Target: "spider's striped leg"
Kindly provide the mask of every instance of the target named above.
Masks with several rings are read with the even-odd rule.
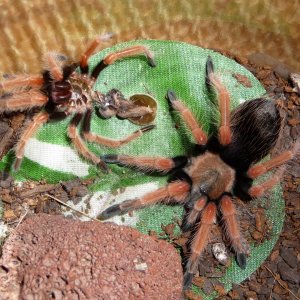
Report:
[[[94,53],[97,48],[101,43],[106,41],[110,39],[114,35],[111,33],[106,33],[106,34],[96,37],[91,43],[84,53],[82,55],[79,64],[81,71],[83,74],[87,74],[89,70],[88,69],[88,60],[93,53]]]
[[[185,232],[189,231],[195,224],[201,212],[204,208],[207,202],[207,196],[204,195],[204,196],[199,197],[196,201],[192,201],[193,203],[193,204],[190,211],[187,214],[184,219],[183,225],[182,227],[182,231]]]
[[[48,97],[42,93],[37,89],[31,88],[33,89],[19,93],[11,93],[3,94],[0,98],[0,112],[7,111],[7,112],[12,111],[20,111],[28,109],[35,107],[41,107],[45,105],[48,101]]]
[[[293,149],[282,152],[281,154],[267,161],[253,166],[248,170],[247,175],[252,179],[254,179],[272,170],[272,169],[282,165],[291,160],[295,155],[297,151],[297,148],[299,148],[300,142],[299,145],[294,145]]]
[[[275,171],[275,173],[270,176],[270,178],[259,184],[255,184],[249,189],[248,194],[252,197],[259,198],[257,197],[262,197],[266,192],[270,190],[279,183],[283,173],[285,169],[285,166],[282,166]]]
[[[40,87],[43,85],[44,81],[43,77],[40,75],[16,75],[11,78],[7,79],[0,83],[0,89],[2,89],[5,91],[20,87],[26,88],[31,87]]]
[[[209,240],[210,230],[216,219],[217,209],[215,203],[209,202],[202,211],[201,218],[198,229],[192,239],[190,247],[190,252],[191,252],[185,267],[185,271],[183,281],[183,289],[185,290],[189,289],[192,283],[192,279],[197,271],[200,256],[204,250]]]
[[[106,67],[112,64],[116,61],[123,58],[144,54],[148,60],[148,64],[152,67],[156,66],[154,59],[153,53],[145,46],[141,45],[136,45],[111,53],[104,57],[102,61],[98,63],[92,72],[91,76],[95,78],[97,78],[100,72]]]
[[[189,109],[185,106],[183,102],[178,99],[175,93],[171,90],[169,90],[167,94],[167,97],[171,104],[174,109],[179,112],[182,118],[186,124],[189,129],[190,129],[193,136],[199,145],[205,145],[207,141],[207,137],[203,130],[202,130],[201,126],[199,126],[197,121],[195,117]]]
[[[83,157],[92,162],[100,167],[103,171],[108,172],[108,169],[106,164],[97,156],[89,150],[82,139],[78,133],[77,128],[78,124],[79,124],[83,117],[83,114],[79,113],[77,113],[73,118],[68,128],[68,135],[71,139],[76,149]]]
[[[180,156],[172,158],[159,157],[149,156],[138,156],[120,155],[108,154],[101,157],[105,162],[110,163],[133,167],[145,171],[157,171],[165,173],[170,171],[173,169],[181,168],[187,164],[187,157],[183,156]]]
[[[112,139],[92,133],[90,130],[91,124],[92,111],[89,107],[86,112],[83,122],[83,126],[82,130],[83,136],[86,141],[92,142],[112,148],[117,148],[122,146],[143,135],[143,133],[153,129],[155,127],[154,125],[150,125],[143,127],[127,136],[126,137],[119,140],[116,140]]]
[[[112,206],[103,211],[98,217],[101,220],[105,220],[117,215],[119,215],[136,209],[155,204],[161,202],[165,202],[174,201],[178,203],[184,202],[189,193],[190,187],[189,183],[182,181],[175,181],[170,183],[166,186],[158,189],[158,190],[151,192],[137,199],[124,201],[124,202]]]
[[[244,270],[246,266],[246,251],[244,241],[242,237],[237,219],[237,213],[234,205],[230,196],[226,195],[223,195],[220,201],[220,209],[222,213],[225,226],[227,234],[231,242],[232,247],[236,254],[236,259],[239,266]]]
[[[58,53],[54,52],[48,52],[46,53],[45,53],[43,58],[44,62],[44,69],[50,72],[50,77],[56,81],[60,81],[63,80],[64,76],[64,72],[63,69],[66,59],[64,56]]]
[[[16,146],[15,152],[16,158],[16,159],[13,166],[14,170],[18,170],[21,164],[24,154],[25,146],[27,142],[35,133],[40,126],[48,121],[49,117],[48,113],[44,112],[40,112],[34,116],[32,121],[24,131],[21,137]]]
[[[293,159],[299,151],[300,143],[296,142],[292,149],[285,151],[279,155],[267,161],[253,166],[248,170],[247,174],[251,179],[255,179],[262,175],[263,175],[275,168],[278,167],[274,174],[273,174],[266,180],[260,184],[256,184],[251,187],[248,192],[250,196],[255,197],[260,197],[264,195],[264,193],[272,189],[275,185],[279,183],[283,173],[286,167],[286,163],[287,163]]]
[[[220,113],[221,119],[219,130],[219,141],[221,145],[226,145],[230,144],[231,140],[231,135],[232,135],[230,127],[230,96],[228,91],[222,83],[214,72],[214,68],[212,60],[210,56],[209,56],[206,63],[206,73],[207,83],[213,86],[217,93],[218,101],[218,105]]]

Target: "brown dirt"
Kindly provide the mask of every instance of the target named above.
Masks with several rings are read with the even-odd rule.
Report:
[[[225,266],[220,266],[213,257],[210,247],[206,250],[207,254],[201,264],[199,277],[195,279],[195,283],[208,293],[214,290],[218,290],[221,299],[300,299],[299,278],[300,260],[299,256],[300,248],[299,242],[300,238],[300,209],[299,204],[300,168],[299,155],[285,172],[283,179],[284,197],[286,201],[286,218],[283,231],[278,242],[267,261],[247,280],[239,285],[235,285],[232,291],[225,296],[217,279],[225,271]],[[262,55],[256,56],[252,55],[250,59],[233,56],[229,53],[223,53],[230,56],[250,70],[262,83],[270,95],[276,98],[282,114],[285,118],[282,137],[277,149],[288,149],[292,142],[299,138],[300,128],[299,120],[300,112],[300,97],[293,89],[287,75],[289,71],[281,64],[275,64],[273,59],[269,66],[262,63],[269,60]],[[15,227],[25,212],[36,212],[59,213],[61,207],[55,202],[51,201],[44,195],[45,191],[64,201],[72,199],[71,194],[77,191],[72,192],[61,184],[52,186],[44,182],[29,182],[21,187],[14,186],[9,178],[0,184],[0,196],[4,203],[5,212],[4,217],[5,221]],[[244,213],[241,226],[248,233],[247,240],[261,243],[267,237],[270,226],[264,215],[264,210],[259,210],[252,209],[250,215]],[[12,119],[5,117],[0,125],[6,130],[0,130],[0,137],[5,138],[6,132],[13,130],[13,134],[9,133],[9,144],[1,148],[8,150],[17,140],[17,132],[21,130],[24,118],[24,114],[19,114]],[[174,243],[184,248],[187,236],[176,237],[171,235],[173,224],[164,229]],[[221,241],[222,237],[219,227],[215,226],[215,241]],[[86,182],[64,183],[68,185],[81,186],[86,186]],[[206,280],[207,274],[216,278],[213,285]],[[247,85],[247,80],[237,75],[236,79]],[[215,273],[216,264],[220,270],[219,274]],[[189,298],[193,299],[194,295],[190,293]],[[246,205],[238,202],[238,206]]]

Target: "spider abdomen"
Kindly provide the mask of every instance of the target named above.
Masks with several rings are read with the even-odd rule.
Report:
[[[239,172],[247,171],[252,164],[258,162],[268,154],[274,146],[278,138],[281,125],[281,119],[277,108],[274,102],[268,99],[262,98],[258,98],[242,103],[232,114],[231,121],[232,141],[220,154],[223,160]]]

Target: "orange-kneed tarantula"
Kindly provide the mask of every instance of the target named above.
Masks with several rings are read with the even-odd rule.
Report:
[[[244,199],[261,196],[279,182],[285,163],[293,158],[297,149],[284,152],[268,161],[254,165],[269,153],[277,141],[281,124],[281,119],[273,101],[263,98],[259,98],[242,103],[239,107],[230,114],[230,95],[213,70],[213,63],[209,56],[206,66],[206,76],[209,89],[213,87],[218,96],[218,106],[221,118],[218,133],[208,138],[187,106],[177,98],[173,91],[168,91],[167,97],[173,107],[182,117],[197,143],[194,155],[190,157],[181,156],[172,158],[143,156],[137,157],[125,155],[106,155],[101,158],[106,162],[130,166],[146,171],[157,171],[172,174],[168,185],[134,200],[128,200],[110,207],[101,213],[99,218],[103,220],[122,213],[160,202],[169,202],[185,204],[186,212],[183,224],[183,231],[192,230],[193,234],[189,240],[189,255],[186,261],[183,288],[188,289],[197,270],[200,256],[207,245],[211,228],[215,221],[219,210],[223,217],[226,232],[231,242],[232,247],[236,254],[237,263],[241,268],[245,268],[248,248],[241,234],[237,218],[237,214],[233,200],[233,196],[238,196]],[[277,167],[279,167],[270,178],[259,184],[252,185],[253,180]]]
[[[108,118],[116,115],[122,118],[128,118],[143,117],[153,112],[151,108],[134,104],[123,96],[120,91],[114,89],[106,94],[93,90],[93,86],[100,72],[109,65],[122,58],[141,54],[145,54],[150,66],[154,67],[155,63],[151,52],[145,47],[141,45],[136,45],[108,55],[103,58],[89,74],[88,60],[101,42],[111,38],[111,33],[96,38],[82,55],[78,63],[67,63],[65,57],[53,52],[48,52],[44,57],[44,72],[40,75],[21,75],[11,76],[0,84],[0,88],[4,91],[0,97],[0,113],[6,112],[26,110],[37,107],[42,109],[34,116],[32,121],[24,131],[15,149],[16,158],[13,169],[19,169],[24,153],[25,144],[42,124],[52,120],[60,120],[72,115],[74,115],[68,128],[68,135],[78,152],[84,157],[107,171],[106,164],[87,148],[83,140],[97,143],[110,147],[118,147],[131,141],[154,127],[153,125],[146,126],[119,140],[110,139],[90,132],[91,119],[94,105],[98,107],[101,117]],[[82,120],[82,139],[77,131],[77,127]],[[75,71],[79,66],[81,73]]]

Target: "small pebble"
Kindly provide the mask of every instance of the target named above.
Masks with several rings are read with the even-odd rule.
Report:
[[[147,263],[142,263],[138,264],[135,264],[135,269],[139,271],[145,271],[149,268],[148,267]]]
[[[290,78],[293,84],[295,90],[299,95],[300,93],[300,74],[295,73],[291,73],[290,76]]]
[[[214,245],[213,243],[212,250],[213,254],[218,261],[223,265],[226,265],[228,260],[228,255],[226,249],[226,247],[224,243],[215,243]]]

